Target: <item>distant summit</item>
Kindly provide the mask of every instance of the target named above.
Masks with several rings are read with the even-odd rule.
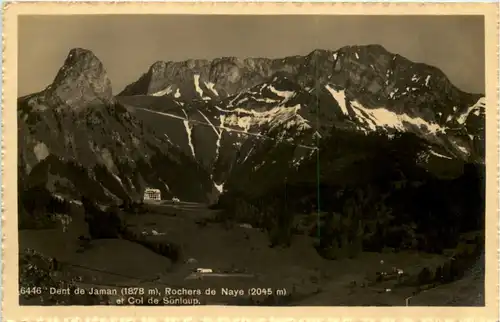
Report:
[[[95,186],[91,190],[106,198],[118,199],[141,196],[145,187],[158,187],[162,196],[201,201],[211,200],[220,194],[244,186],[254,186],[256,195],[282,180],[282,171],[309,171],[308,166],[315,163],[317,146],[334,136],[366,138],[371,135],[380,136],[381,142],[388,142],[402,133],[415,135],[428,146],[414,164],[429,171],[446,172],[450,165],[434,167],[433,162],[450,163],[471,162],[484,163],[484,121],[485,101],[483,95],[465,93],[453,85],[442,71],[435,67],[413,62],[378,45],[354,45],[333,50],[317,49],[304,56],[291,56],[279,59],[222,57],[211,60],[191,59],[180,62],[157,61],[135,82],[129,85],[115,98],[112,93],[111,82],[101,61],[89,50],[78,48],[70,50],[54,81],[44,90],[18,100],[21,157],[27,175],[34,168],[48,175],[48,185],[56,191],[59,185],[70,191],[80,191],[81,179],[71,178],[71,184],[59,181],[68,174],[53,175],[54,168],[65,170],[74,163],[89,172],[84,176]],[[269,177],[270,172],[276,175],[274,180]]]
[[[420,83],[430,89],[444,91],[455,97],[462,96],[462,91],[455,87],[439,69],[425,64],[412,62],[401,56],[390,52],[380,45],[371,44],[359,46],[347,46],[334,50],[317,49],[304,56],[291,56],[278,59],[223,57],[210,60],[189,60],[178,62],[157,61],[135,82],[127,86],[118,96],[165,94],[175,94],[178,90],[190,93],[188,99],[195,97],[208,86],[208,95],[213,99],[219,100],[233,95],[269,80],[277,74],[285,74],[304,87],[312,87],[330,82],[343,87],[350,87],[359,91],[362,88],[380,91],[379,101],[384,100],[399,83],[418,78]],[[193,87],[193,78],[197,78],[200,89]],[[218,95],[213,96],[213,89]]]
[[[73,109],[79,109],[92,104],[113,104],[114,100],[111,82],[101,61],[96,57],[92,51],[80,48],[75,48],[70,50],[67,57],[58,72],[53,82],[41,92],[29,96],[34,104],[40,104],[46,107],[70,107]]]

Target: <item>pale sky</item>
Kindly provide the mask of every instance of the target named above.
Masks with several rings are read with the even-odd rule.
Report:
[[[484,62],[484,20],[482,16],[303,16],[265,16],[167,15],[85,15],[55,16],[19,16],[19,96],[41,90],[51,83],[71,48],[78,47],[92,50],[103,63],[113,84],[113,91],[116,95],[127,85],[136,80],[157,60],[180,61],[192,58],[203,58],[210,59],[223,56],[252,57],[267,57],[272,58],[307,54],[314,49],[327,49],[334,50],[347,45],[380,44],[390,51],[401,55],[416,62],[422,62],[440,68],[456,86],[465,91],[484,94],[485,71]]]

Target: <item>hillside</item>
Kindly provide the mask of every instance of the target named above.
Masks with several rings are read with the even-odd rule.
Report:
[[[157,246],[121,226],[124,221],[130,224],[130,212],[142,210],[145,216],[154,212],[140,202],[146,187],[160,189],[163,200],[175,199],[199,205],[201,214],[210,213],[214,231],[245,222],[266,237],[269,248],[286,252],[296,250],[297,240],[307,241],[305,248],[319,257],[318,261],[355,260],[369,252],[402,254],[414,252],[441,256],[452,250],[459,259],[448,283],[461,277],[484,247],[485,154],[485,99],[483,94],[465,93],[453,85],[439,68],[410,61],[377,45],[345,46],[337,50],[315,50],[305,56],[291,56],[280,59],[224,57],[212,60],[187,60],[183,62],[158,62],[115,97],[104,66],[91,51],[80,48],[72,49],[51,84],[42,91],[18,99],[20,229],[47,229],[53,214],[71,214],[75,204],[83,203],[88,228],[84,229],[91,239],[126,239],[168,257],[182,256],[182,252],[171,244]],[[114,245],[124,251],[130,244],[120,242]],[[187,237],[181,234],[176,241],[182,245]],[[126,220],[113,219],[121,211]],[[438,275],[434,283],[445,283]],[[163,220],[155,216],[156,226]]]

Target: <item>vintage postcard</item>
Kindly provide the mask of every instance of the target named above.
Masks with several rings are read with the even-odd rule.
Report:
[[[3,24],[3,277],[3,314],[6,320],[81,321],[107,320],[132,321],[253,321],[428,320],[432,319],[498,321],[498,193],[497,109],[498,105],[497,4],[488,4],[95,3],[6,3]]]

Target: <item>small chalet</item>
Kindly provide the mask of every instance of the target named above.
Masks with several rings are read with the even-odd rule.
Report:
[[[147,188],[146,188],[144,192],[144,196],[143,197],[145,201],[149,200],[153,200],[157,201],[161,200],[161,193],[159,189]]]

